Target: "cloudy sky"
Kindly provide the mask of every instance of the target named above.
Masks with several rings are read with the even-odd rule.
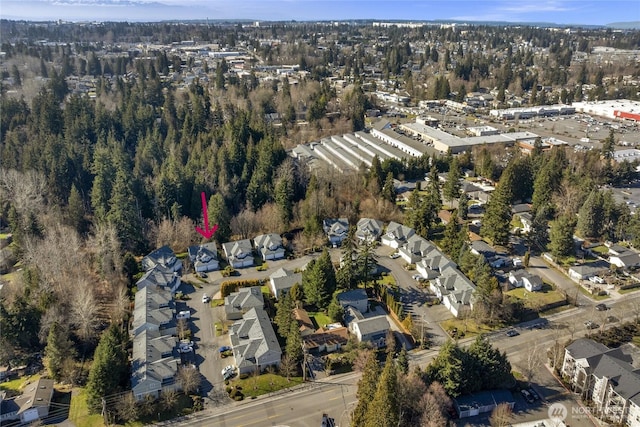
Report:
[[[8,19],[50,20],[147,21],[201,19],[302,20],[387,19],[420,20],[451,19],[469,21],[547,22],[562,24],[600,25],[615,22],[640,21],[640,1],[636,0],[475,0],[265,0],[15,0],[1,0],[0,5],[0,17]]]

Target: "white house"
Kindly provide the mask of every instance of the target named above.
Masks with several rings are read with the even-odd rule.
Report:
[[[376,348],[381,348],[386,346],[386,338],[387,334],[390,329],[390,325],[385,315],[381,315],[365,318],[360,311],[352,306],[347,306],[345,313],[346,321],[349,331],[355,335],[359,342],[368,342]]]
[[[611,264],[617,267],[626,269],[640,266],[640,254],[633,252],[626,252],[622,254],[617,256],[610,256],[609,260]]]
[[[269,286],[272,293],[275,297],[277,301],[283,294],[289,291],[296,283],[301,284],[302,282],[302,274],[291,271],[283,268],[280,268],[270,275],[269,282]]]
[[[508,281],[516,288],[520,287],[524,287],[528,292],[540,291],[543,286],[543,281],[539,276],[532,274],[525,270],[520,270],[510,271]]]
[[[381,234],[383,229],[383,222],[376,219],[366,218],[362,218],[357,222],[356,228],[355,235],[359,242],[372,242],[377,241]]]
[[[323,229],[330,243],[335,246],[340,246],[343,240],[347,237],[349,229],[349,224],[347,218],[340,218],[336,219],[323,219]]]
[[[196,272],[209,272],[219,270],[219,264],[217,252],[217,247],[215,241],[203,244],[189,247],[188,250],[189,257],[193,265]]]
[[[155,288],[159,287],[168,290],[172,293],[176,292],[181,283],[180,276],[175,272],[160,265],[156,265],[149,270],[135,283],[138,290],[151,286]]]
[[[19,423],[25,424],[33,422],[39,419],[46,418],[49,414],[50,407],[54,391],[54,381],[51,379],[45,379],[41,378],[25,387],[23,394],[13,399],[4,399],[4,391],[0,396],[0,405],[2,405],[2,410],[0,413],[0,420],[3,426],[6,421],[15,420],[19,420]]]
[[[415,234],[415,231],[411,228],[398,223],[392,221],[388,225],[385,234],[381,238],[382,244],[393,248],[397,249],[403,245],[409,238]]]
[[[254,261],[251,242],[247,239],[237,241],[229,242],[223,244],[223,249],[228,262],[233,268],[242,268],[254,265]]]
[[[254,243],[256,251],[260,254],[263,260],[273,260],[285,258],[285,250],[283,246],[282,238],[278,234],[272,233],[268,234],[259,235],[254,238]]]
[[[430,282],[430,288],[455,317],[459,316],[464,306],[468,306],[472,309],[473,303],[473,296],[476,288],[474,284],[456,268],[452,266],[448,266],[441,271],[441,275]]]
[[[437,250],[434,245],[429,242],[425,239],[419,236],[414,234],[407,241],[398,251],[403,260],[410,264],[414,264],[424,257],[430,256],[433,252]]]

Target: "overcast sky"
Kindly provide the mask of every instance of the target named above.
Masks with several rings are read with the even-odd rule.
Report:
[[[640,0],[511,0],[477,1],[469,0],[319,0],[130,0],[1,0],[0,5],[0,17],[8,19],[46,20],[146,21],[203,19],[300,20],[388,19],[409,20],[424,20],[447,19],[469,21],[548,22],[562,24],[600,25],[615,22],[640,21]]]

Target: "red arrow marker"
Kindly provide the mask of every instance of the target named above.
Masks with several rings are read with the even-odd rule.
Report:
[[[205,191],[201,193],[202,206],[204,222],[204,230],[197,226],[196,225],[195,230],[207,239],[210,239],[218,228],[218,225],[216,224],[211,228],[209,228],[209,222]]]

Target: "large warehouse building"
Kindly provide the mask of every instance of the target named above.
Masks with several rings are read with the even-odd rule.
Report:
[[[599,116],[611,119],[622,119],[640,121],[640,101],[624,100],[609,100],[605,101],[583,102],[572,103],[578,112]]]

